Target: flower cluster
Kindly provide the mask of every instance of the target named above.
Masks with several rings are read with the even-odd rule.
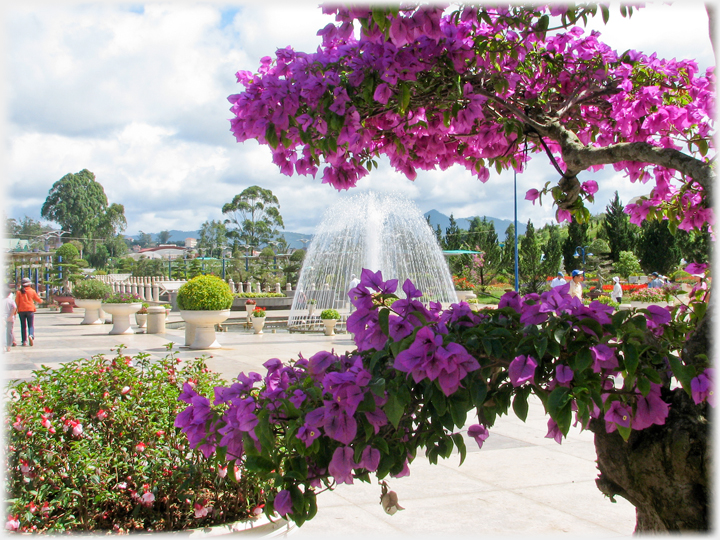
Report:
[[[313,53],[298,52],[288,47],[262,59],[257,73],[238,71],[237,79],[246,89],[228,98],[232,106],[231,130],[238,142],[253,139],[272,147],[272,159],[283,174],[316,175],[323,159],[323,182],[347,190],[377,165],[376,156],[387,155],[392,167],[412,180],[419,170],[446,169],[454,164],[466,168],[484,182],[490,178],[490,168],[521,170],[528,159],[524,152],[524,126],[542,129],[544,122],[558,126],[579,145],[606,147],[631,142],[676,150],[684,147],[704,165],[714,154],[712,132],[714,113],[714,72],[701,73],[693,60],[664,60],[634,51],[619,53],[600,41],[598,33],[575,26],[554,31],[539,30],[542,21],[571,9],[553,6],[464,6],[448,14],[436,5],[384,9],[326,6],[323,11],[336,14],[336,20],[318,32],[324,43]],[[661,165],[651,165],[629,158],[612,164],[632,181],[655,179],[651,195],[625,207],[635,224],[659,210],[668,211],[680,229],[696,228],[714,220],[701,185]],[[578,185],[577,198],[569,201],[560,189],[531,190],[526,197],[533,201],[550,192],[559,204],[557,219],[567,221],[584,198],[591,201],[599,186],[592,179]],[[548,130],[541,134],[559,167],[565,170],[563,136]],[[545,153],[541,145],[530,142],[529,153]],[[536,111],[542,118],[528,117],[525,111]],[[597,171],[603,164],[591,164],[588,170]]]
[[[216,387],[213,402],[186,383],[180,399],[188,405],[175,419],[193,449],[232,462],[275,483],[264,512],[277,512],[301,524],[314,516],[317,491],[357,479],[367,481],[372,472],[379,479],[408,475],[410,463],[422,448],[433,464],[457,448],[463,460],[466,450],[462,429],[482,447],[497,416],[508,413],[509,407],[523,420],[527,414],[529,393],[539,395],[549,415],[548,436],[559,442],[569,433],[573,415],[581,427],[619,432],[626,440],[632,431],[664,424],[669,411],[666,394],[670,389],[663,381],[669,368],[694,402],[715,404],[712,395],[713,369],[684,363],[680,355],[689,327],[686,320],[700,304],[687,305],[685,312],[654,306],[638,310],[618,311],[598,301],[586,305],[568,294],[569,284],[540,294],[505,293],[496,310],[476,313],[463,301],[444,310],[437,302],[422,303],[422,293],[407,279],[398,294],[398,280],[384,280],[381,273],[362,270],[360,283],[347,293],[356,310],[347,318],[347,330],[353,334],[357,350],[343,354],[323,351],[285,364],[277,358],[264,363],[267,373],[241,373],[233,385]],[[653,338],[641,349],[634,336],[649,332]],[[466,427],[469,413],[475,412],[479,421]]]
[[[142,301],[139,295],[135,293],[119,292],[112,294],[106,295],[103,301],[105,303],[137,303]]]
[[[197,392],[208,393],[223,381],[207,369],[204,358],[182,361],[173,354],[152,362],[147,354],[128,357],[120,346],[114,358],[107,359],[102,355],[63,364],[55,369],[43,368],[34,372],[31,380],[10,382],[7,389],[5,445],[6,473],[6,529],[21,532],[57,533],[101,531],[118,533],[178,530],[217,524],[253,516],[256,508],[264,503],[262,492],[268,486],[250,473],[226,478],[198,452],[187,448],[188,442],[173,426],[180,408],[177,400],[183,385],[193,386]]]
[[[467,277],[453,275],[452,277],[453,283],[455,290],[459,290],[463,291],[468,290],[474,290],[475,286]]]

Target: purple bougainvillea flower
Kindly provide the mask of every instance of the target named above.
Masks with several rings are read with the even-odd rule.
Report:
[[[414,325],[408,320],[395,315],[391,314],[389,318],[389,331],[391,339],[397,342],[410,335],[414,329]]]
[[[410,279],[406,279],[402,286],[402,289],[405,293],[407,299],[417,298],[422,297],[423,293],[419,289],[418,290]]]
[[[547,422],[548,428],[548,432],[544,438],[553,438],[558,444],[562,444],[563,434],[556,422],[551,418]]]
[[[475,440],[479,448],[482,448],[484,442],[489,436],[489,432],[485,426],[478,424],[474,424],[469,427],[467,432],[469,436]]]
[[[353,441],[357,432],[357,423],[354,417],[348,414],[346,410],[341,405],[336,402],[325,401],[326,407],[325,419],[323,425],[326,434],[331,438],[347,445]]]
[[[273,506],[276,512],[281,515],[286,515],[291,513],[292,505],[290,491],[288,490],[281,490],[275,497],[273,502]]]
[[[395,474],[391,474],[390,476],[394,478],[399,478],[403,477],[408,476],[410,475],[409,464],[407,460],[406,460],[402,469],[399,473]]]
[[[605,414],[606,430],[609,433],[614,432],[617,426],[625,427],[629,427],[631,422],[631,414],[627,406],[618,401],[613,401],[609,409]]]
[[[644,429],[654,424],[660,425],[664,424],[669,412],[669,405],[661,399],[660,390],[662,385],[651,383],[651,389],[647,396],[643,396],[638,392],[639,395],[637,399],[636,410],[632,424],[632,428],[638,430]]]
[[[588,180],[590,181],[583,182],[580,189],[589,195],[594,195],[598,190],[598,186],[597,182],[593,180]]]
[[[506,307],[510,307],[519,313],[521,310],[521,297],[517,292],[513,291],[509,291],[504,294],[501,298],[498,304],[498,309]]]
[[[361,276],[360,285],[373,289],[384,294],[391,294],[396,291],[398,283],[398,279],[392,279],[387,281],[383,281],[382,275],[381,271],[373,272],[370,270],[364,268],[361,272]]]
[[[517,387],[529,381],[534,384],[534,377],[538,362],[531,356],[520,355],[516,357],[510,364],[508,369],[510,380],[513,386]]]
[[[289,400],[296,408],[300,408],[301,405],[307,396],[302,390],[296,389],[293,393]]]
[[[353,484],[353,479],[352,470],[355,465],[354,458],[354,452],[352,448],[345,446],[347,447],[339,447],[335,449],[332,459],[328,467],[329,474],[333,476],[335,480],[338,484],[346,483],[347,484]]]
[[[312,445],[313,441],[319,437],[321,433],[319,427],[315,426],[313,427],[306,424],[301,426],[297,433],[297,438],[304,442],[307,448],[308,448]]]
[[[368,421],[373,427],[376,435],[379,433],[380,428],[388,423],[387,417],[383,410],[378,406],[375,411],[369,412],[365,412],[366,417]]]
[[[381,455],[379,450],[374,448],[370,446],[366,446],[362,453],[361,458],[358,466],[372,472],[376,471],[379,465]]]
[[[373,95],[373,99],[384,105],[386,104],[392,95],[392,91],[389,86],[385,83],[381,83],[376,89]]]
[[[179,395],[178,400],[183,401],[189,404],[191,403],[194,397],[198,396],[197,392],[194,389],[192,385],[187,382],[183,383],[183,392]]]
[[[654,328],[658,328],[665,325],[670,322],[671,318],[670,312],[667,307],[662,307],[654,305],[651,305],[646,308],[650,313],[648,314],[647,321],[647,327],[651,329]]]
[[[526,192],[526,194],[525,199],[533,202],[533,206],[534,205],[536,200],[540,197],[540,192],[536,189],[531,189]]]
[[[613,370],[618,368],[618,364],[614,349],[605,344],[601,343],[591,347],[590,350],[594,360],[593,366],[592,368],[595,373],[600,373],[602,369],[609,370]]]
[[[520,321],[521,324],[530,325],[536,325],[541,324],[548,319],[548,314],[542,311],[542,304],[523,305]]]
[[[697,275],[704,275],[707,268],[709,264],[698,263],[694,262],[685,267],[684,271],[690,274]]]
[[[309,358],[308,365],[308,370],[311,376],[316,378],[321,377],[330,366],[339,361],[339,357],[332,352],[320,351]]]
[[[693,399],[697,405],[698,404],[706,400],[711,407],[715,407],[713,390],[714,372],[714,368],[708,368],[703,372],[691,380],[691,390]]]
[[[564,384],[568,383],[572,380],[574,376],[574,372],[570,367],[559,363],[556,367],[556,379],[560,384]]]

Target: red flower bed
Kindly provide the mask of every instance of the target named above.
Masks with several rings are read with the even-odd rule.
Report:
[[[647,288],[647,284],[621,284],[622,291],[625,292],[634,292],[634,291]],[[612,291],[614,285],[610,284],[606,284],[602,286],[604,291]]]

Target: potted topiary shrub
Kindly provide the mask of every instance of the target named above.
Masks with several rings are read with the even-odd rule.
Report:
[[[95,279],[87,279],[78,282],[75,286],[73,292],[76,306],[85,310],[85,315],[80,324],[104,324],[104,317],[100,315],[102,300],[113,293],[110,285]]]
[[[254,330],[254,334],[262,334],[266,318],[266,310],[259,307],[255,307],[252,313],[252,323]]]
[[[176,417],[184,419],[188,391],[213,399],[213,387],[223,380],[207,368],[204,357],[181,361],[174,352],[157,361],[144,352],[132,358],[124,354],[122,345],[114,358],[96,356],[34,371],[30,380],[11,381],[6,389],[5,417],[12,420],[5,425],[5,447],[6,529],[22,533],[59,534],[119,534],[179,531],[213,533],[245,530],[257,534],[276,535],[288,532],[288,522],[278,517],[270,521],[261,515],[273,486],[250,472],[240,470],[224,460],[207,459],[208,448],[191,449],[195,442],[175,427]]]
[[[227,283],[217,276],[209,275],[198,275],[180,287],[178,291],[177,302],[182,317],[186,324],[186,345],[193,349],[219,348],[220,346],[215,337],[215,325],[223,322],[228,318],[233,299],[233,295]]]
[[[323,324],[325,328],[325,335],[330,336],[335,335],[334,329],[337,322],[340,318],[339,312],[334,309],[326,309],[321,312],[320,317]]]
[[[130,325],[130,315],[135,313],[141,309],[142,305],[140,298],[137,294],[127,293],[116,293],[107,296],[101,304],[102,310],[108,313],[112,316],[113,326],[109,334],[113,335],[120,334],[133,334],[134,332]]]

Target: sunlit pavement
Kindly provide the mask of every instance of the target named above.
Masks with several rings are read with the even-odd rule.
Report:
[[[538,399],[531,402],[526,424],[513,416],[499,418],[481,450],[472,439],[465,438],[469,454],[461,467],[457,453],[433,466],[421,455],[410,466],[411,475],[403,478],[386,480],[399,497],[399,504],[405,508],[392,516],[385,514],[380,504],[380,486],[357,481],[318,495],[318,516],[293,532],[295,538],[379,537],[390,538],[407,536],[430,538],[560,534],[605,537],[631,536],[635,522],[634,507],[620,497],[614,504],[599,492],[594,483],[597,473],[592,433],[573,428],[562,446],[547,438],[547,418]],[[251,330],[219,332],[217,336],[222,348],[209,351],[195,351],[184,347],[184,330],[168,328],[164,334],[109,335],[111,325],[81,325],[83,309],[71,314],[62,314],[41,308],[35,318],[35,346],[14,348],[4,355],[4,379],[25,378],[42,365],[53,367],[65,362],[98,354],[113,356],[112,349],[123,343],[129,356],[144,351],[156,359],[167,355],[166,345],[172,341],[180,359],[209,354],[208,366],[230,380],[241,371],[263,371],[262,364],[270,358],[288,360],[332,349],[340,353],[354,348],[349,335],[298,334],[269,328],[256,336]],[[20,330],[16,320],[15,329],[16,342],[20,343]],[[180,321],[179,314],[172,313],[169,321]],[[232,317],[244,317],[241,312],[233,312]]]

